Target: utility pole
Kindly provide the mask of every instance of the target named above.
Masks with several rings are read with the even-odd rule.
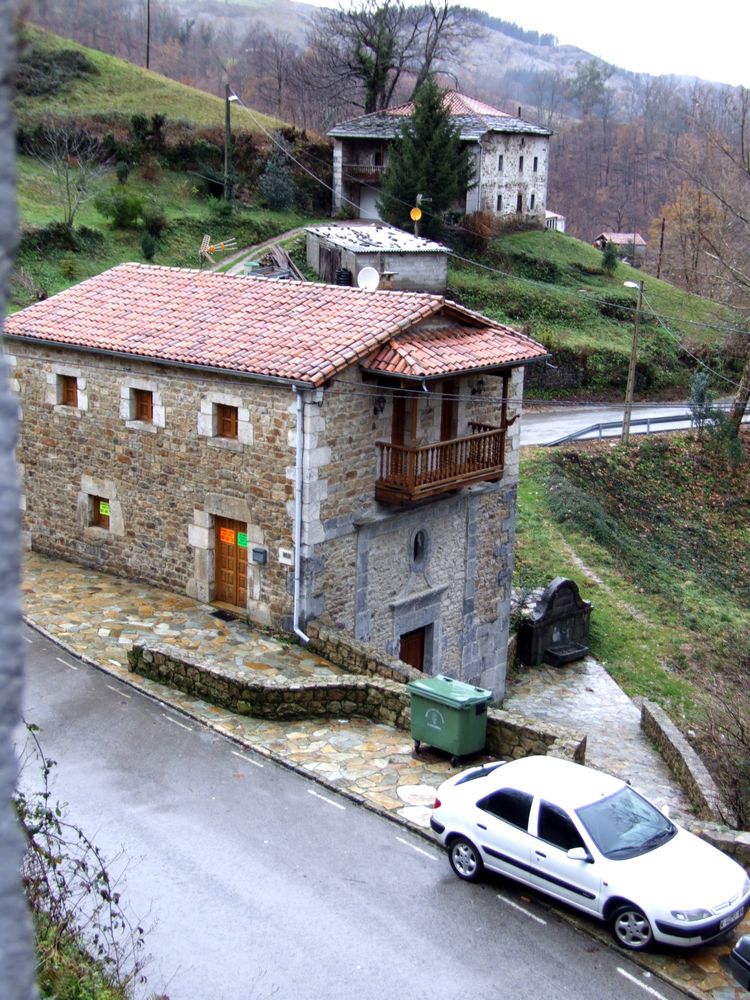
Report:
[[[150,69],[150,46],[151,24],[151,5],[150,0],[146,0],[146,69]]]
[[[622,437],[622,443],[627,444],[629,440],[635,381],[641,309],[642,305],[644,281],[636,282],[628,281],[624,282],[625,287],[638,288],[638,297],[634,319],[634,327],[626,393]]]
[[[223,198],[226,202],[231,200],[231,187],[230,183],[231,161],[231,130],[230,107],[231,102],[239,100],[231,91],[228,82],[225,86],[225,124],[224,147],[224,173]]]

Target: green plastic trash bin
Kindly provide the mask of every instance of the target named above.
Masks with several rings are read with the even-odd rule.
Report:
[[[408,682],[411,698],[411,733],[417,752],[422,742],[449,753],[454,764],[461,756],[476,753],[483,749],[486,741],[487,707],[493,696],[491,691],[462,682],[443,675]]]

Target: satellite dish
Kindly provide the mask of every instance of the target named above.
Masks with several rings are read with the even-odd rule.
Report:
[[[377,270],[369,265],[360,270],[357,276],[357,284],[360,289],[373,291],[378,288],[380,281],[380,276]]]

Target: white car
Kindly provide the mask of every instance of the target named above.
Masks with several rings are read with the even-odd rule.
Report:
[[[583,766],[557,758],[534,756],[508,762],[493,763],[457,774],[439,786],[430,825],[448,851],[451,865],[458,877],[475,882],[486,868],[512,878],[606,921],[617,944],[638,952],[655,942],[685,947],[699,945],[727,933],[739,923],[750,906],[750,879],[739,864],[670,821],[666,815],[622,780]]]

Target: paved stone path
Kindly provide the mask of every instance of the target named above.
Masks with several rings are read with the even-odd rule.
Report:
[[[129,672],[126,654],[134,642],[162,639],[231,672],[260,671],[266,678],[340,674],[340,670],[316,655],[236,621],[223,621],[215,616],[216,608],[148,585],[112,577],[63,561],[28,553],[23,587],[26,618],[64,647],[160,701],[250,748],[312,777],[375,810],[425,831],[437,785],[455,771],[444,754],[427,750],[415,757],[408,733],[360,719],[277,722],[239,716]],[[659,802],[667,800],[677,814],[687,811],[683,795],[670,779],[661,761],[639,732],[638,710],[594,659],[560,668],[533,668],[519,675],[503,707],[588,731],[587,762],[628,779]],[[730,942],[688,953],[659,953],[639,957],[640,962],[692,996],[709,1000],[740,1000],[748,994],[734,985],[724,967]],[[606,931],[566,910],[566,917],[606,941]],[[750,933],[750,917],[735,934]]]
[[[683,790],[672,777],[661,756],[650,744],[640,729],[640,710],[596,660],[588,656],[584,660],[557,668],[544,666],[521,669],[506,697],[503,708],[558,724],[574,726],[587,734],[586,763],[628,781],[658,804],[668,804],[672,815],[678,820],[688,818],[694,812]]]

